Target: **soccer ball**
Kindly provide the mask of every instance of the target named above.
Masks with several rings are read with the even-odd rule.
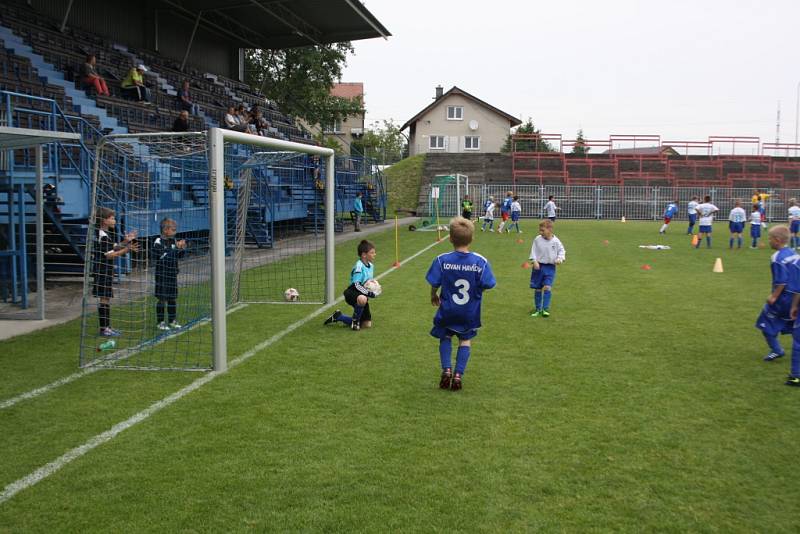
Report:
[[[374,279],[370,279],[363,284],[365,288],[373,293],[377,296],[381,294],[382,288],[378,281]]]
[[[294,288],[287,288],[284,293],[284,297],[285,301],[290,302],[294,302],[299,301],[300,295],[298,290]]]

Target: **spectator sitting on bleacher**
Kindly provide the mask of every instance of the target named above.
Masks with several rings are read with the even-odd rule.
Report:
[[[186,132],[190,131],[189,114],[188,110],[182,110],[179,115],[175,120],[172,127],[172,132]]]
[[[194,115],[197,115],[198,107],[192,100],[190,94],[190,84],[188,80],[184,80],[182,86],[177,92],[178,110],[186,111]]]
[[[148,71],[144,65],[140,64],[129,71],[126,77],[121,83],[122,93],[126,97],[139,102],[149,103],[150,99],[149,89],[145,86],[143,74]]]
[[[237,115],[239,120],[239,124],[244,128],[241,131],[255,135],[257,133],[254,125],[252,122],[252,118],[250,113],[243,104],[240,104],[237,109]]]
[[[224,117],[225,127],[232,130],[242,132],[246,130],[246,126],[241,123],[234,107],[235,106],[229,106],[228,111]]]
[[[251,120],[254,127],[256,131],[257,135],[264,136],[266,137],[268,134],[269,123],[263,116],[263,114],[260,110],[255,112],[255,113]]]
[[[84,89],[91,87],[95,88],[97,95],[110,96],[110,94],[105,81],[97,72],[96,67],[96,59],[95,55],[91,54],[86,56],[86,61],[82,67],[82,77],[81,79]]]

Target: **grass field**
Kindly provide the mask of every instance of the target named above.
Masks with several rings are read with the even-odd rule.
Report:
[[[769,250],[728,250],[725,226],[717,224],[715,249],[690,250],[682,222],[660,237],[657,223],[558,221],[555,230],[567,249],[567,262],[558,269],[550,318],[529,318],[532,296],[522,264],[527,258],[535,223],[523,221],[523,244],[513,235],[478,233],[473,249],[490,259],[499,285],[484,297],[483,322],[460,393],[438,390],[438,343],[428,335],[433,314],[423,276],[434,255],[450,249],[443,241],[382,279],[384,294],[372,304],[375,328],[358,332],[320,325],[328,311],[300,326],[244,362],[0,504],[0,532],[227,531],[656,531],[798,532],[800,489],[796,474],[800,390],[784,386],[789,357],[767,364],[760,360],[769,350],[753,323],[769,291]],[[202,377],[198,373],[101,371],[0,411],[0,488],[4,488]],[[79,322],[74,322],[0,343],[0,402],[76,372]],[[250,306],[229,316],[229,357],[235,358],[316,310],[310,306]],[[435,233],[403,232],[400,257],[408,257],[433,242]],[[337,247],[337,277],[342,290],[355,257],[355,241]],[[394,261],[393,232],[376,236],[378,274]],[[670,244],[673,250],[643,250],[637,244]],[[711,273],[716,257],[722,257],[725,273]]]

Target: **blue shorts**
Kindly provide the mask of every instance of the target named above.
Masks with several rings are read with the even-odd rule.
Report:
[[[476,337],[478,333],[477,329],[474,329],[467,332],[457,332],[448,328],[440,326],[434,326],[430,332],[430,335],[438,339],[442,339],[449,338],[453,336],[457,336],[459,340],[468,340]]]
[[[697,214],[690,214],[688,215],[689,219],[689,223],[690,225],[694,225],[696,222],[697,218]]]
[[[788,334],[792,333],[794,327],[793,320],[782,317],[778,314],[770,306],[765,304],[765,305],[757,319],[755,326],[765,334],[771,336],[776,336],[780,334]]]
[[[512,222],[518,222],[518,221],[520,218],[520,212],[513,211],[515,212],[511,212],[511,218]]]
[[[729,228],[731,233],[742,233],[744,228],[744,223],[742,222],[735,222],[731,221],[730,223],[729,221]]]
[[[703,225],[699,226],[699,233],[705,233],[709,234],[712,233],[712,226],[710,225]]]
[[[750,236],[753,238],[760,238],[761,236],[761,225],[757,224],[751,224],[750,232]]]
[[[794,234],[800,232],[800,220],[792,220],[790,224],[790,232]]]
[[[532,271],[530,284],[530,288],[535,289],[540,289],[546,286],[552,287],[556,276],[556,266],[553,264],[540,264],[540,269]]]

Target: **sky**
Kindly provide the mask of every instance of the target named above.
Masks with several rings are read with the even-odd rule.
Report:
[[[763,143],[776,141],[777,110],[780,102],[780,142],[795,142],[798,85],[800,81],[800,0],[734,1],[703,0],[659,2],[626,0],[546,2],[531,0],[426,0],[365,0],[364,5],[393,34],[389,38],[354,41],[355,55],[350,56],[341,81],[364,83],[367,125],[389,119],[401,126],[431,102],[438,84],[446,91],[455,86],[524,121],[531,117],[537,129],[573,140],[579,128],[587,139],[608,139],[610,134],[660,134],[662,140],[706,140],[709,135],[758,136]]]

